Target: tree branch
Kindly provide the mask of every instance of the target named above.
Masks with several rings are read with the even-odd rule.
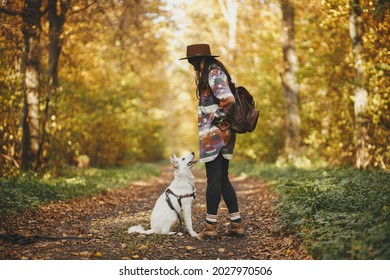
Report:
[[[73,15],[71,14],[76,14],[78,13],[86,10],[90,7],[99,2],[96,0],[93,1],[89,4],[88,4],[84,7],[78,10],[74,11],[69,14]]]
[[[4,8],[5,7],[0,7],[0,13],[1,13],[9,15],[20,16],[22,15],[22,12],[20,11],[16,11]]]
[[[8,155],[2,154],[0,154],[0,156],[4,158],[4,159],[12,162],[15,166],[15,167],[19,169],[19,165],[17,161],[12,157]]]

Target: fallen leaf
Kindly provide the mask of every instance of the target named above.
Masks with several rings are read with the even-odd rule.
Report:
[[[184,248],[188,251],[195,250],[196,248],[192,246],[187,246]]]
[[[100,257],[99,258],[104,256],[99,252],[95,252],[94,256],[96,257]]]
[[[143,245],[139,247],[139,250],[145,250],[149,248],[149,246],[147,245]]]
[[[222,253],[225,252],[225,248],[220,248],[219,247],[218,252]]]
[[[288,248],[285,254],[286,258],[287,257],[293,254],[293,250],[289,249]]]
[[[91,253],[87,251],[84,251],[79,254],[79,255],[83,257],[87,257],[91,255]]]

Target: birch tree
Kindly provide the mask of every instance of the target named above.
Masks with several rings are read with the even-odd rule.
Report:
[[[301,143],[301,137],[300,133],[301,125],[299,102],[299,94],[298,90],[299,86],[297,82],[297,76],[298,64],[294,40],[295,33],[294,28],[294,4],[289,0],[281,0],[281,5],[283,17],[282,35],[283,55],[283,72],[281,75],[282,83],[286,99],[287,110],[285,119],[286,125],[285,153],[288,161],[293,160],[297,154]]]
[[[354,104],[355,126],[356,157],[356,162],[355,164],[357,168],[366,168],[370,161],[369,155],[366,147],[369,139],[368,134],[367,103],[368,105],[368,94],[364,84],[366,75],[365,70],[364,61],[362,57],[363,47],[363,28],[362,9],[360,4],[360,0],[350,0],[350,8],[349,27],[352,44],[352,50],[354,58],[354,68],[355,72],[354,83]]]
[[[228,24],[228,64],[233,65],[235,57],[236,48],[236,44],[237,22],[238,2],[235,0],[218,0],[222,13],[224,17]]]
[[[20,3],[14,4],[4,0],[0,8],[0,12],[12,16],[20,16],[22,20],[21,30],[23,35],[22,80],[23,96],[23,110],[22,133],[22,153],[21,170],[27,170],[37,167],[40,133],[39,112],[39,97],[40,83],[41,61],[41,54],[40,37],[42,32],[41,19],[43,13],[40,11],[42,4],[42,0],[24,0],[22,9],[20,11]]]
[[[40,38],[42,30],[41,23],[41,18],[42,14],[40,10],[42,5],[42,0],[25,0],[23,9],[21,13],[23,21],[22,30],[24,40],[23,75],[23,82],[24,102],[23,117],[22,162],[21,168],[25,170],[37,167],[37,162],[38,156],[40,131],[39,122],[39,102],[41,49],[40,42]]]

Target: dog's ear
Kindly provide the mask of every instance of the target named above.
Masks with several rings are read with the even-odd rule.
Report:
[[[173,158],[176,159],[177,159],[177,157],[174,153],[173,155]]]
[[[174,154],[174,158],[170,157],[170,161],[172,166],[176,169],[180,168],[179,167],[179,164],[177,160],[176,159],[175,155]]]

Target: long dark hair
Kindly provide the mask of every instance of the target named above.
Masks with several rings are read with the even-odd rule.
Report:
[[[231,77],[225,66],[218,60],[213,57],[198,57],[196,58],[191,58],[189,59],[189,63],[193,65],[195,69],[196,75],[195,81],[197,86],[197,89],[196,94],[198,99],[200,99],[200,97],[201,93],[209,87],[208,78],[210,65],[215,64],[221,68],[222,70],[227,76],[229,84],[231,83]],[[204,58],[205,63],[203,69],[201,69],[201,65],[202,58]]]

